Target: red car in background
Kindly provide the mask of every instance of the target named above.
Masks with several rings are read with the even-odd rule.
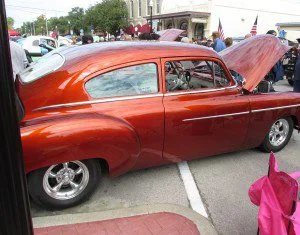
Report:
[[[245,149],[259,147],[264,151],[280,151],[289,141],[294,128],[299,130],[300,110],[300,94],[289,92],[270,92],[258,89],[264,77],[272,67],[289,49],[275,37],[267,35],[252,37],[224,51],[221,56],[210,49],[196,45],[171,42],[118,42],[61,48],[46,55],[21,74],[16,84],[19,97],[22,102],[25,112],[20,124],[28,182],[29,192],[33,200],[39,205],[49,209],[61,209],[75,205],[83,201],[93,192],[105,167],[111,176],[118,176],[132,170],[198,158]],[[229,69],[238,73],[246,79],[239,85],[230,74]]]

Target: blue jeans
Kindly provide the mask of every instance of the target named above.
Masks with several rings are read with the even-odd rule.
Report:
[[[294,92],[300,92],[300,80],[294,80]]]

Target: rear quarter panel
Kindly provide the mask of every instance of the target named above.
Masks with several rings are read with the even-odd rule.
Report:
[[[256,147],[260,145],[263,141],[266,135],[270,129],[273,123],[278,119],[284,117],[292,117],[295,125],[295,128],[299,128],[300,116],[300,93],[288,92],[273,92],[275,93],[261,94],[255,94],[249,95],[250,102],[251,106],[251,113],[249,131],[246,142],[248,148]]]
[[[123,120],[112,117],[106,115],[94,114],[88,112],[69,115],[71,114],[57,112],[57,115],[50,117],[44,121],[40,119],[32,120],[26,126],[21,128],[22,144],[23,144],[26,169],[27,173],[40,168],[64,162],[75,160],[81,160],[95,158],[101,158],[107,161],[111,171],[120,174],[126,169],[130,169],[135,163],[140,151],[140,143],[138,135],[132,127]]]

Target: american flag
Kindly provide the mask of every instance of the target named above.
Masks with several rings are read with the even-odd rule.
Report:
[[[255,36],[257,33],[257,26],[258,16],[257,16],[253,26],[250,32],[252,36]]]
[[[223,30],[222,25],[219,17],[219,21],[218,32],[220,36],[220,38],[223,42],[224,40],[225,39]]]

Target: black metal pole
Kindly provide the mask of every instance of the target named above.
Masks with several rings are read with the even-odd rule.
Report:
[[[1,141],[0,155],[0,235],[32,235],[33,233],[32,222],[30,212],[29,201],[27,192],[26,179],[25,175],[21,141],[20,136],[19,122],[16,109],[14,83],[13,81],[11,60],[6,21],[6,17],[4,0],[0,0],[0,17],[1,21],[0,26],[0,111],[0,143]]]
[[[152,13],[153,8],[154,7],[150,6],[151,9],[150,14],[150,33],[153,33],[153,28],[151,27],[153,27],[152,25],[153,21],[152,23],[153,20],[152,19],[153,15],[152,17],[153,11]]]

